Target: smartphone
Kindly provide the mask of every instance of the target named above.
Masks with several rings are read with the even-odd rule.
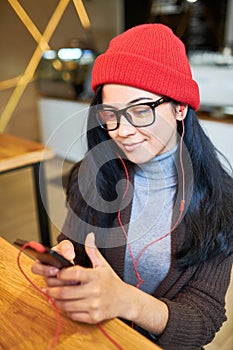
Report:
[[[17,240],[13,243],[16,245],[21,247],[26,243],[33,243],[29,246],[25,248],[25,253],[26,253],[32,257],[38,259],[41,263],[59,268],[60,269],[67,267],[74,266],[74,264],[55,251],[47,247],[46,247],[39,243],[35,242],[30,242],[20,239],[15,239]],[[37,248],[39,247],[40,249]]]

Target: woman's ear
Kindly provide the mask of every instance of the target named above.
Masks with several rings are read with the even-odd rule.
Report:
[[[181,105],[177,105],[176,108],[176,120],[179,120],[180,121],[186,117],[188,109],[188,105],[180,104]]]

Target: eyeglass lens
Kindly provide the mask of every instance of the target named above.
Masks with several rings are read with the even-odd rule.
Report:
[[[154,113],[151,107],[147,105],[134,105],[136,106],[131,106],[125,109],[123,113],[122,113],[128,120],[132,125],[140,127],[141,126],[145,126],[149,125],[153,122],[154,118]],[[102,126],[108,130],[112,130],[117,128],[118,123],[118,119],[117,115],[119,115],[119,112],[111,109],[104,109],[98,111],[98,117],[100,122]]]

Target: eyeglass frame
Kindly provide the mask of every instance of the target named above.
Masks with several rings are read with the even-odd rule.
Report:
[[[109,128],[104,127],[103,123],[101,123],[98,113],[96,113],[96,117],[98,121],[101,128],[107,131],[113,131],[118,129],[119,128],[121,115],[123,115],[130,124],[135,127],[140,128],[147,127],[153,124],[155,121],[156,116],[155,115],[155,108],[164,103],[169,102],[172,100],[166,96],[162,96],[162,97],[155,101],[150,102],[146,102],[135,104],[130,105],[120,110],[112,109],[111,108],[105,109],[112,112],[116,115],[117,124],[115,128],[107,129]],[[150,107],[153,113],[153,120],[149,124],[143,125],[137,125],[132,122],[126,113],[127,109],[138,106],[142,106],[140,105],[145,105]],[[97,107],[97,112],[101,109]]]

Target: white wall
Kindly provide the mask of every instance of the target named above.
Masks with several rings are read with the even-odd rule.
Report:
[[[223,155],[227,158],[233,168],[233,123],[222,122],[211,120],[212,121],[206,120],[201,120],[201,123],[204,129],[211,140],[219,151],[223,153]]]
[[[233,64],[228,66],[206,65],[194,65],[194,63],[191,67],[194,80],[196,80],[199,86],[200,91],[201,105],[202,109],[218,107],[224,109],[224,107],[231,106],[233,109]],[[233,63],[233,56],[232,61]]]
[[[89,104],[85,103],[81,103],[59,99],[45,98],[38,99],[38,102],[42,142],[47,145],[53,148],[58,157],[71,161],[76,162],[82,159],[87,147],[86,144],[86,123]]]

